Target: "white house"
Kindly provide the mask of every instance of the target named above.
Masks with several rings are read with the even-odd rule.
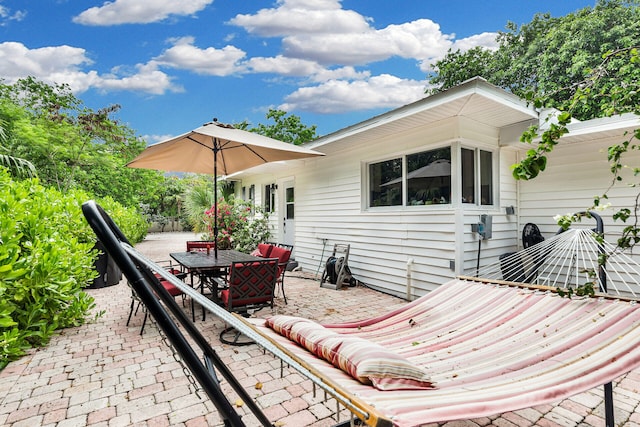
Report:
[[[478,77],[445,92],[437,94],[322,137],[308,144],[309,148],[326,153],[325,157],[263,165],[236,175],[238,195],[270,208],[275,239],[295,245],[295,258],[302,270],[320,275],[335,242],[351,244],[349,264],[355,278],[374,288],[409,299],[422,295],[458,274],[474,274],[476,266],[495,262],[501,254],[518,248],[522,226],[528,222],[535,222],[545,235],[554,234],[558,228],[553,219],[555,215],[579,211],[591,205],[594,196],[603,193],[612,180],[604,149],[612,143],[622,141],[626,132],[640,127],[638,116],[626,116],[573,123],[569,134],[549,157],[547,170],[534,180],[526,182],[513,180],[510,168],[531,146],[519,142],[520,134],[532,124],[543,123],[540,112],[519,98]],[[633,206],[637,190],[621,187],[613,190],[609,201],[615,206]],[[603,212],[606,234],[613,237],[622,227],[613,223],[610,212]],[[479,222],[481,230],[491,232],[485,240],[477,231]],[[634,152],[632,164],[640,165],[640,156]]]

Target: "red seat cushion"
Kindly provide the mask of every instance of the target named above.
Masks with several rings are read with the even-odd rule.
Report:
[[[182,294],[182,291],[181,291],[174,285],[169,282],[163,280],[159,283],[169,292],[170,295],[174,296],[174,297]]]
[[[278,258],[278,276],[280,276],[286,267],[291,255],[291,251],[287,249],[281,247],[273,247],[270,257],[274,258]]]
[[[251,297],[246,297],[239,300],[234,300],[232,306],[233,307],[255,304],[259,304],[266,303],[271,301],[271,297],[270,293],[267,295],[255,295]],[[225,306],[229,306],[229,300],[231,295],[229,289],[223,289],[220,294],[220,298],[222,302]]]
[[[259,243],[257,249],[257,250],[262,254],[259,256],[267,258],[271,257],[271,253],[274,246],[270,244],[264,243]]]
[[[270,255],[271,258],[278,258],[280,264],[285,263],[289,261],[291,255],[291,251],[287,249],[280,247],[273,247],[273,248]]]

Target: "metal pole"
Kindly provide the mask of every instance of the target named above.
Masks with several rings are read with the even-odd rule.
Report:
[[[613,387],[611,382],[604,384],[604,397],[605,423],[606,427],[615,427],[615,420],[613,398]],[[605,294],[607,291],[607,282],[606,271],[604,262],[599,263],[598,274],[599,290]],[[597,214],[593,212],[588,212],[587,214],[594,218],[596,222],[596,233],[598,233],[601,238],[604,238],[604,227],[602,218]],[[600,243],[598,243],[598,249],[601,256],[605,256],[605,251],[604,246]]]
[[[214,255],[217,260],[218,256],[218,247],[217,243],[218,231],[218,206],[217,183],[217,156],[219,149],[219,143],[218,139],[214,137],[213,140],[213,144],[214,166]]]

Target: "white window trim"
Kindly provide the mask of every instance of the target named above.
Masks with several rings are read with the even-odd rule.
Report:
[[[462,207],[466,209],[485,210],[495,210],[500,204],[500,190],[499,186],[500,178],[500,149],[471,141],[463,141],[458,140],[426,147],[419,147],[410,151],[392,154],[387,156],[361,161],[361,173],[363,186],[361,192],[361,208],[362,212],[380,213],[391,211],[400,211],[420,209],[435,210],[449,209],[457,207]],[[402,204],[393,206],[371,206],[369,165],[399,158],[402,158],[402,169],[403,189],[406,185],[407,167],[407,156],[425,151],[435,150],[447,147],[451,147],[451,159],[452,169],[457,172],[451,174],[451,187],[452,193],[450,203],[446,204],[420,205],[407,205],[407,195],[405,190],[402,194]],[[474,203],[462,203],[462,184],[461,175],[462,167],[461,148],[469,149],[474,151],[475,172],[474,183]],[[480,192],[481,179],[480,158],[480,151],[490,152],[492,156],[492,179],[493,203],[484,205],[478,203]]]

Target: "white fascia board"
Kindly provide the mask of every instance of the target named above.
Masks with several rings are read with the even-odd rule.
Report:
[[[626,113],[626,114],[589,120],[570,124],[566,126],[569,131],[569,135],[574,136],[585,134],[590,134],[628,128],[636,128],[640,127],[640,116],[632,113]]]
[[[337,131],[322,137],[304,146],[308,148],[314,149],[365,131],[371,130],[389,123],[420,112],[432,109],[470,95],[478,94],[508,106],[529,115],[533,118],[537,118],[538,114],[534,108],[528,105],[526,101],[496,86],[489,83],[484,78],[476,77],[448,90],[426,97],[420,100]]]

